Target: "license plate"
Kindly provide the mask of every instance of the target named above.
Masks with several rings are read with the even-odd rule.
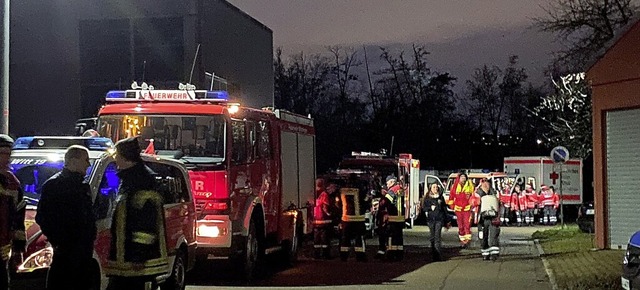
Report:
[[[595,210],[593,209],[587,209],[586,212],[587,215],[593,215],[595,214]]]
[[[621,277],[621,284],[622,288],[626,290],[630,290],[630,287],[629,280],[623,277]]]

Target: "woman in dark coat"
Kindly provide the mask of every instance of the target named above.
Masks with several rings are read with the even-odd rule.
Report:
[[[442,195],[442,191],[439,185],[435,183],[429,184],[429,191],[423,198],[422,207],[424,212],[425,212],[428,225],[430,232],[429,240],[431,244],[433,261],[442,261],[441,242],[441,235],[442,227],[450,228],[450,220],[447,210],[447,205]]]

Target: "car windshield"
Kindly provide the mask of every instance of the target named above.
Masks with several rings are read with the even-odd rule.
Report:
[[[225,155],[226,129],[224,115],[205,116],[155,115],[103,115],[98,118],[97,130],[101,136],[110,138],[115,141],[135,136],[141,136],[142,148],[147,148],[152,140],[155,152],[159,155],[170,155],[174,158],[193,163],[223,163]]]
[[[40,199],[42,185],[51,177],[62,170],[64,162],[61,158],[51,158],[51,156],[20,156],[20,157],[11,157],[11,170],[21,183],[21,186],[24,191],[24,197],[28,205],[37,206]],[[90,166],[87,171],[87,177],[91,172],[95,159],[90,159]]]

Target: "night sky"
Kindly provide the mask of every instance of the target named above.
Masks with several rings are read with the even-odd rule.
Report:
[[[431,53],[432,65],[439,70],[451,72],[462,80],[466,79],[476,67],[486,64],[506,65],[508,55],[515,54],[520,56],[521,65],[528,69],[532,80],[537,83],[544,81],[543,70],[552,57],[548,54],[559,46],[553,42],[553,37],[531,28],[532,18],[544,14],[540,6],[548,4],[549,0],[406,0],[272,0],[266,1],[244,0],[227,0],[273,30],[274,46],[283,48],[286,55],[296,52],[321,52],[326,45],[342,45],[360,47],[364,44],[400,49],[408,47],[411,43],[424,44]]]

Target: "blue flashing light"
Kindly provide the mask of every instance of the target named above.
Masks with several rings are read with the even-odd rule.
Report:
[[[34,137],[19,137],[21,138],[17,138],[14,142],[13,149],[28,149],[33,140]]]
[[[207,91],[206,94],[206,99],[212,99],[223,100],[227,101],[229,98],[228,92],[226,91]]]
[[[106,150],[112,148],[114,144],[113,143],[111,139],[104,137],[91,137],[93,138],[86,139],[85,143],[87,148],[89,149],[98,150]]]
[[[106,96],[107,99],[113,99],[126,98],[126,91],[109,91]]]
[[[636,247],[640,247],[640,231],[638,231],[632,235],[629,241],[629,245]]]
[[[104,137],[75,137],[53,136],[48,137],[23,137],[17,138],[12,149],[65,149],[72,145],[81,145],[86,147],[90,150],[96,150],[105,151],[113,147],[113,143],[111,139]]]

